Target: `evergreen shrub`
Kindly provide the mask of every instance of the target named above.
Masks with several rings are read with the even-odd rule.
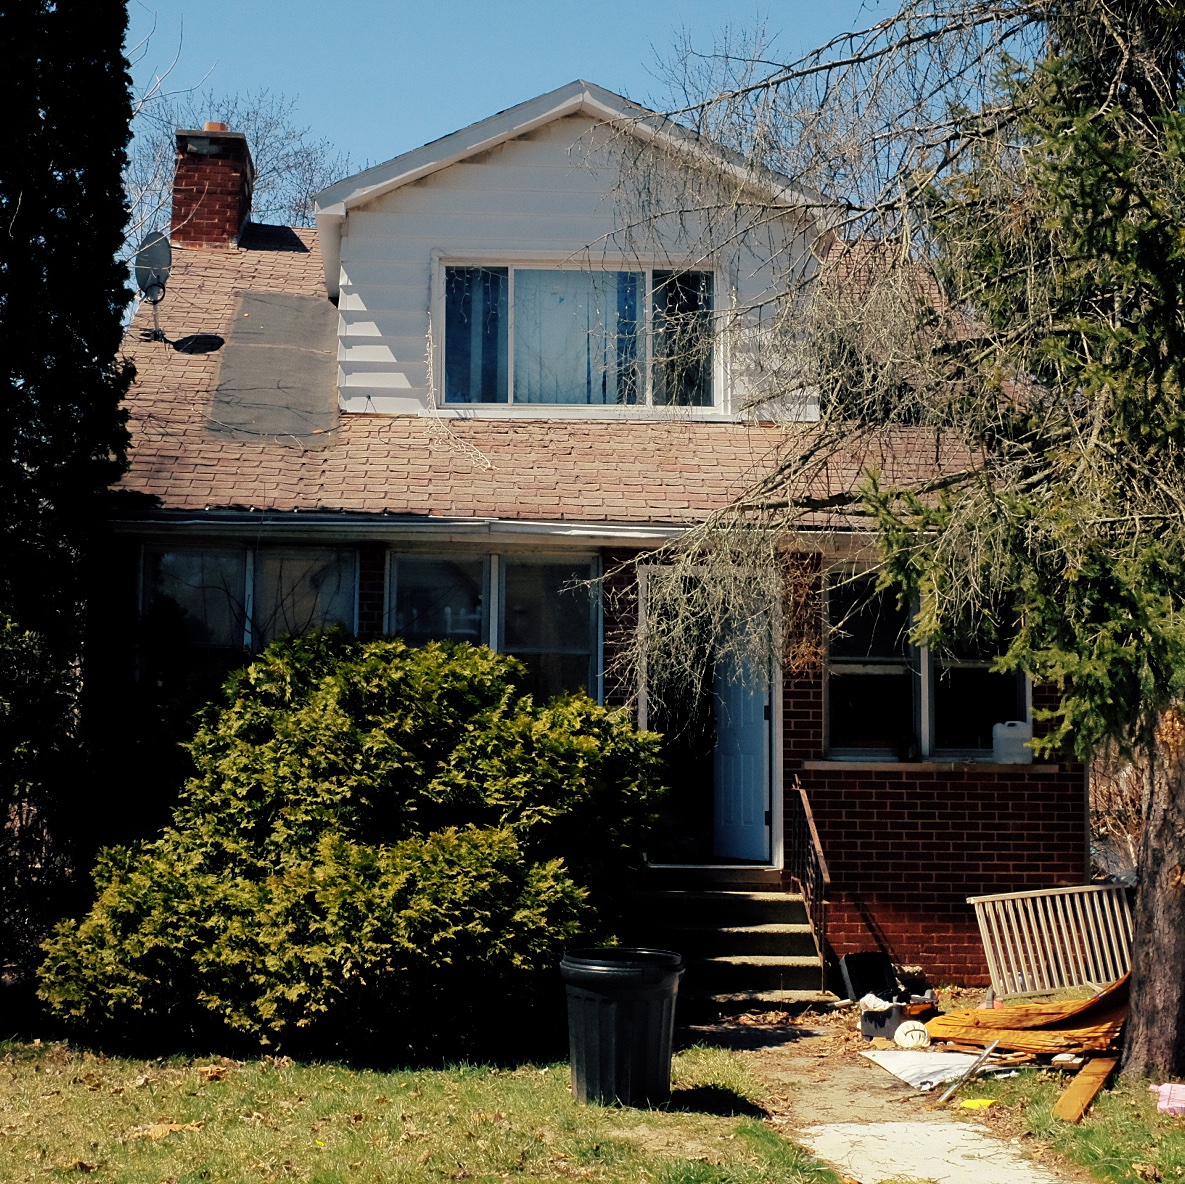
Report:
[[[82,920],[63,922],[47,945],[39,992],[52,1011],[88,1034],[177,1044],[232,1039],[316,1055],[361,1054],[373,1057],[490,1051],[543,996],[558,997],[555,969],[566,943],[609,938],[660,794],[657,736],[635,730],[625,712],[601,707],[582,693],[539,705],[519,689],[523,667],[513,658],[464,644],[432,644],[416,649],[394,639],[364,643],[323,636],[279,641],[226,682],[222,703],[207,708],[189,748],[197,769],[165,833],[151,843],[103,851],[94,872],[98,899]]]

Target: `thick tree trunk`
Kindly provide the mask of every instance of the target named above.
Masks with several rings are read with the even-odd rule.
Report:
[[[1127,1027],[1123,1061],[1124,1072],[1146,1077],[1185,1076],[1185,761],[1169,758],[1163,776],[1154,776],[1156,753],[1149,751],[1148,774],[1150,781],[1148,807],[1141,843],[1132,974],[1131,1011]]]

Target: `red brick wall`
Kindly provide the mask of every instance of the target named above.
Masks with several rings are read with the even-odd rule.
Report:
[[[982,946],[968,896],[1080,884],[1088,878],[1086,791],[1083,767],[1073,763],[1020,766],[836,762],[832,769],[823,765],[823,702],[820,672],[785,679],[783,732],[785,785],[793,787],[796,776],[808,793],[831,877],[828,935],[833,955],[881,948],[900,964],[920,964],[933,981],[981,985],[988,982]]]

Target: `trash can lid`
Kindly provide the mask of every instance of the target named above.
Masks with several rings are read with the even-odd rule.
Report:
[[[683,967],[683,958],[680,953],[669,950],[641,947],[590,947],[566,951],[563,960],[563,965],[585,968],[602,968],[612,970],[624,970],[654,968],[677,969]]]

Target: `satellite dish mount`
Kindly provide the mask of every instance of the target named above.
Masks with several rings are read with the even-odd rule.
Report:
[[[166,235],[158,230],[146,235],[141,243],[135,259],[134,270],[137,285],[143,297],[153,308],[154,327],[150,334],[146,335],[148,340],[167,341],[160,327],[158,307],[165,295],[166,285],[171,269],[171,246]]]

